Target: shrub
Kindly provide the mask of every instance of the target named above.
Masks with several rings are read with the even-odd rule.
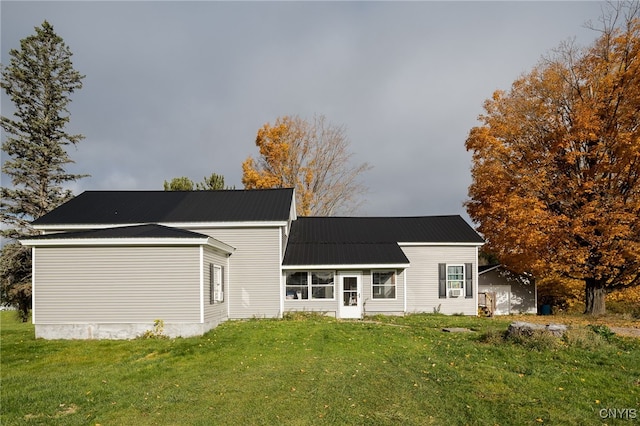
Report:
[[[504,343],[505,339],[505,333],[497,330],[491,330],[482,334],[479,339],[479,342],[491,345],[495,345],[499,344]]]
[[[559,346],[561,339],[543,330],[533,330],[529,332],[519,333],[518,332],[512,333],[505,337],[506,341],[516,345],[519,345],[531,350],[543,351],[553,349]]]
[[[283,314],[283,320],[292,321],[319,320],[325,320],[328,318],[325,312],[317,311],[303,311],[289,311]]]
[[[604,325],[596,325],[592,324],[588,326],[596,335],[600,336],[606,340],[609,341],[615,336],[615,334],[608,326]]]
[[[594,333],[591,329],[582,327],[578,328],[572,328],[566,332],[563,338],[564,341],[567,346],[590,350],[595,350],[600,349],[607,345],[607,343],[601,335]]]
[[[152,330],[148,330],[143,333],[139,338],[146,339],[166,339],[169,337],[164,334],[164,321],[160,319],[154,320],[154,325]]]

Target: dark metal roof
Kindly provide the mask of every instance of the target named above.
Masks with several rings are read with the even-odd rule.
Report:
[[[57,233],[29,237],[21,239],[26,241],[31,240],[53,240],[66,239],[70,240],[77,239],[116,239],[139,238],[175,238],[194,239],[192,238],[205,239],[209,237],[206,235],[178,228],[174,228],[155,224],[144,224],[146,225],[115,227],[111,228],[71,232]]]
[[[299,265],[371,265],[375,264],[384,265],[396,265],[403,264],[407,265],[410,263],[401,248],[395,243],[293,243],[289,242],[283,262],[284,266]]]
[[[200,191],[86,191],[33,222],[34,225],[118,224],[153,223],[204,222],[284,221],[288,220],[293,198],[293,188],[283,189]]]
[[[483,243],[484,241],[476,231],[460,216],[455,216],[393,217],[301,217],[293,223],[290,239],[291,242],[304,242],[361,243],[386,243],[409,242],[438,243]]]
[[[439,243],[482,244],[484,240],[459,216],[428,216],[426,217],[302,217],[293,222],[283,262],[284,266],[305,265],[408,264],[409,261],[397,243]]]

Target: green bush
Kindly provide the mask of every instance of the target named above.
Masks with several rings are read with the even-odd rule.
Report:
[[[593,324],[588,326],[596,335],[600,336],[606,340],[609,341],[615,336],[615,334],[608,326],[604,325],[593,325]]]

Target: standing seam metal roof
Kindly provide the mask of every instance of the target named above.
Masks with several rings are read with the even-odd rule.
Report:
[[[397,243],[403,243],[482,244],[483,240],[460,216],[427,216],[425,217],[302,217],[293,222],[292,228],[283,262],[284,266],[307,265],[320,265],[409,264],[408,259]]]
[[[210,222],[277,221],[285,221],[289,219],[290,211],[293,198],[293,188],[282,189],[248,190],[192,191],[86,191],[33,222],[34,225],[119,224],[150,223]]]

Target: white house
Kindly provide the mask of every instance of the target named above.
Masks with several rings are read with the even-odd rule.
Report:
[[[43,235],[23,239],[20,243],[33,248],[33,318],[37,338],[133,338],[153,328],[154,320],[163,320],[165,333],[171,336],[199,336],[227,319],[282,316],[287,311],[318,311],[341,318],[360,318],[366,314],[381,313],[399,315],[418,312],[477,315],[478,251],[484,240],[459,216],[393,217],[296,217],[294,189],[191,191],[86,191],[32,223]]]

